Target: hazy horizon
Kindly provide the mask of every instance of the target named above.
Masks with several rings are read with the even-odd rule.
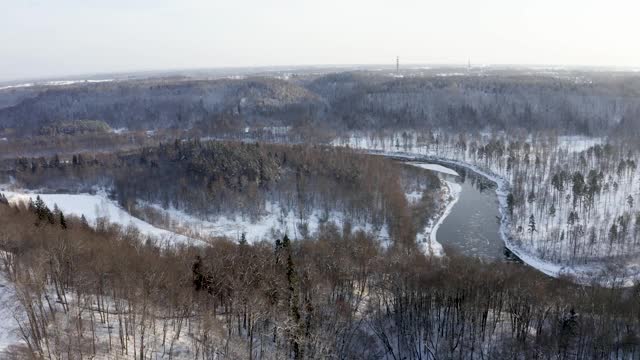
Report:
[[[51,3],[34,0],[16,2],[0,0],[3,10],[0,16],[0,81],[10,81],[96,74],[260,67],[284,67],[392,65],[398,55],[404,65],[441,64],[464,65],[470,57],[473,64],[574,67],[578,66],[632,68],[640,68],[640,49],[633,46],[635,39],[634,15],[640,10],[640,4],[629,1],[604,2],[571,0],[559,3],[548,0],[534,2],[494,0],[481,3],[460,0],[445,3],[404,0],[393,3],[355,0],[348,3],[332,0],[319,3],[303,3],[291,0],[218,2],[199,0],[142,0],[134,1],[114,0],[102,5],[96,1],[62,0]]]

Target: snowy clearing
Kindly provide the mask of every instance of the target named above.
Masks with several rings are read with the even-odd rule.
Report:
[[[249,217],[235,216],[218,216],[214,219],[202,219],[172,207],[165,210],[161,205],[140,202],[142,206],[148,206],[160,213],[166,218],[170,228],[176,232],[193,238],[226,237],[236,240],[240,240],[241,236],[245,235],[246,240],[253,243],[261,240],[272,241],[276,238],[281,237],[285,234],[294,239],[300,238],[307,234],[313,234],[324,224],[331,222],[342,229],[346,219],[345,215],[338,211],[325,212],[319,209],[312,210],[309,216],[303,219],[292,209],[287,210],[276,204],[270,202],[266,203],[264,214],[253,221]],[[376,229],[369,224],[353,224],[352,231],[362,230],[368,232],[374,233],[381,242],[386,244],[389,240],[389,235],[386,226]]]
[[[192,243],[193,239],[154,226],[131,215],[123,209],[115,202],[109,199],[104,192],[100,192],[94,195],[90,194],[41,194],[25,191],[17,192],[0,190],[6,196],[10,203],[28,203],[29,199],[35,200],[38,195],[49,208],[53,209],[55,204],[63,213],[75,215],[79,217],[84,215],[88,223],[95,226],[99,218],[106,218],[111,222],[126,227],[131,225],[135,227],[143,234],[153,238],[163,243],[171,244],[182,243]]]
[[[454,170],[438,164],[433,164],[417,162],[407,162],[408,165],[410,165],[418,167],[423,169],[430,170],[438,172],[455,176],[459,176],[459,174]]]

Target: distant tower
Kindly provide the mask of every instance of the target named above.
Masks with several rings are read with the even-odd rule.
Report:
[[[396,72],[399,73],[399,56],[397,56],[396,63]]]
[[[471,65],[470,56],[468,59],[468,70],[470,73],[471,69]]]

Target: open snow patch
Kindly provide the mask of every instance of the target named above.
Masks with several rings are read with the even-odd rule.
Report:
[[[135,227],[143,234],[161,241],[171,243],[184,243],[193,241],[186,236],[174,233],[154,226],[131,215],[112,200],[111,201],[103,191],[95,195],[89,194],[42,194],[27,192],[1,191],[11,203],[16,204],[21,202],[28,203],[30,199],[34,201],[38,195],[51,210],[55,205],[65,214],[71,214],[80,217],[84,215],[90,225],[96,226],[98,218],[106,218],[111,222],[126,227],[131,225]]]
[[[459,174],[454,170],[444,166],[437,164],[426,163],[418,162],[407,162],[407,164],[413,166],[428,170],[434,171],[446,174],[455,176],[459,176]]]

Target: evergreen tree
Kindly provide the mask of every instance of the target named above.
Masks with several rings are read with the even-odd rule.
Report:
[[[615,223],[610,227],[609,234],[610,245],[612,245],[617,240],[618,236],[618,229]]]
[[[46,217],[48,222],[52,225],[54,225],[56,222],[56,218],[53,212],[46,208]]]
[[[537,231],[535,219],[533,213],[529,218],[528,230],[530,234],[532,241],[533,233]]]
[[[85,227],[89,227],[89,226],[88,222],[86,218],[83,213],[83,215],[81,215],[81,224]]]
[[[302,353],[302,347],[300,343],[302,326],[301,321],[301,316],[299,307],[300,303],[299,297],[297,276],[290,246],[290,241],[287,235],[285,235],[282,242],[284,251],[286,251],[287,260],[286,267],[286,276],[288,285],[289,301],[289,317],[295,327],[289,335],[292,346],[294,359],[299,359],[303,358]]]
[[[67,228],[67,223],[64,215],[61,211],[59,214],[59,221],[61,228],[66,230]]]
[[[536,198],[535,194],[533,190],[531,190],[528,195],[528,196],[527,200],[529,204],[533,203],[534,202]]]
[[[511,193],[509,193],[507,197],[507,204],[509,213],[512,217],[515,204],[515,199],[513,194]]]
[[[576,211],[572,211],[569,213],[568,220],[568,225],[574,225],[579,219],[578,213]]]
[[[33,206],[35,212],[38,217],[39,220],[43,220],[46,216],[48,208],[47,209],[46,205],[39,195],[38,195],[35,202]]]
[[[195,260],[192,266],[192,277],[193,275],[192,283],[195,290],[199,291],[203,290],[206,286],[205,277],[202,270],[202,258],[198,255]]]

